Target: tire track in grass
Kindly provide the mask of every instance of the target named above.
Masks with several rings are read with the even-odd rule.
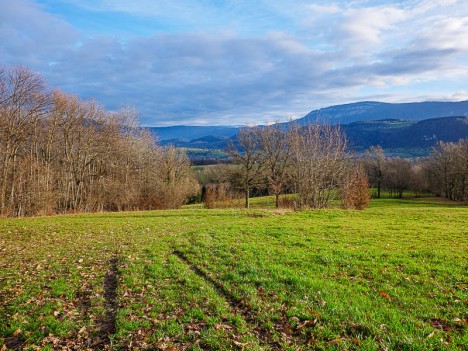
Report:
[[[228,304],[236,313],[240,314],[243,318],[251,327],[260,343],[272,350],[283,350],[280,344],[274,340],[271,330],[265,328],[259,320],[255,316],[251,309],[244,302],[244,301],[236,297],[218,282],[209,276],[202,270],[194,264],[179,250],[174,250],[173,254],[183,262],[197,275],[211,285],[214,289]]]
[[[99,327],[97,340],[91,344],[91,348],[95,350],[106,349],[111,343],[111,337],[116,331],[117,303],[117,296],[118,278],[119,274],[118,269],[119,258],[115,255],[108,261],[109,268],[104,278],[104,305],[106,312],[98,322],[97,324]]]

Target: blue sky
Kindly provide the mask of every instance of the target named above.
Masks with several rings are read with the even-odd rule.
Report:
[[[468,0],[349,1],[257,0],[138,0],[0,0],[0,65],[25,65],[42,74],[52,88],[58,88],[86,99],[95,98],[111,111],[126,106],[135,107],[140,113],[142,124],[146,126],[252,124],[301,117],[311,110],[331,105],[366,100],[397,102],[436,100],[468,100]]]

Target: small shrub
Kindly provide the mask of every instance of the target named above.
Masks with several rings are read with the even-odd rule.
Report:
[[[369,186],[367,177],[364,169],[361,165],[357,165],[359,166],[353,168],[344,176],[344,180],[342,186],[341,199],[342,207],[346,209],[356,209],[360,210],[364,209],[368,205],[370,201]]]

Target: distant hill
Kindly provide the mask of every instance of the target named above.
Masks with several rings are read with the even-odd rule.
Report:
[[[236,134],[240,127],[232,126],[185,126],[181,126],[159,127],[149,127],[150,132],[161,141],[173,139],[176,139],[189,141],[195,139],[202,138],[210,135],[224,137],[230,137]]]
[[[341,125],[343,132],[347,135],[351,148],[360,153],[373,145],[380,145],[385,149],[393,153],[408,156],[417,156],[427,154],[434,145],[439,141],[445,141],[454,142],[464,138],[468,138],[468,117],[460,116],[450,117],[428,119],[420,121],[413,121],[394,119],[390,119],[354,122],[346,125]],[[172,145],[190,149],[221,150],[226,148],[230,140],[235,143],[236,137],[215,136],[211,135],[205,137],[189,140],[174,139],[160,142],[164,145]]]
[[[327,123],[335,125],[340,125],[348,137],[350,145],[356,152],[361,152],[373,145],[380,145],[389,152],[405,156],[417,156],[427,154],[438,141],[456,141],[462,138],[468,138],[468,101],[454,102],[387,103],[368,101],[339,105],[316,110],[309,113],[304,117],[293,122],[303,125],[310,123]],[[157,127],[148,129],[160,140],[161,145],[172,145],[189,149],[193,155],[205,154],[205,150],[212,150],[202,158],[212,158],[216,151],[225,149],[231,139],[235,143],[237,133],[240,127],[234,126],[174,126],[170,127]]]
[[[464,138],[468,138],[468,117],[460,116],[456,117],[451,117],[428,119],[421,121],[407,121],[391,119],[375,121],[369,121],[355,122],[341,127],[348,137],[351,147],[357,151],[361,151],[368,148],[373,145],[380,145],[385,149],[420,149],[427,151],[439,141],[454,142]]]
[[[333,106],[312,111],[302,118],[294,122],[304,125],[310,122],[313,123],[321,122],[325,123],[346,125],[354,122],[396,119],[396,120],[417,121],[428,119],[453,116],[468,116],[468,100],[459,102],[431,102],[409,103],[387,103],[368,101]],[[235,135],[240,128],[236,126],[173,126],[169,127],[155,127],[147,128],[161,141],[178,140],[178,142],[190,142],[194,140],[209,136],[214,137],[231,137]],[[385,128],[390,128],[390,126],[385,126]]]
[[[297,120],[298,123],[303,124],[320,122],[332,124],[348,124],[353,122],[392,119],[415,121],[434,118],[453,116],[468,116],[468,100],[459,102],[430,102],[408,103],[388,103],[369,101],[333,106],[312,111],[302,118]]]
[[[235,135],[230,138],[223,136],[215,136],[211,135],[191,140],[190,141],[182,139],[176,139],[164,140],[159,143],[164,146],[169,145],[180,147],[190,148],[205,149],[224,149],[227,147],[229,140],[234,139]]]

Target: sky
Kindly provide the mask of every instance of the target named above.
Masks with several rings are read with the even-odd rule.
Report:
[[[391,102],[468,100],[468,0],[378,0],[372,1],[234,0],[0,0],[0,66],[24,65],[41,74],[52,90],[57,88],[86,100],[95,99],[111,112],[127,106],[137,108],[143,126],[261,124],[301,117],[312,110],[333,105],[367,100]]]

